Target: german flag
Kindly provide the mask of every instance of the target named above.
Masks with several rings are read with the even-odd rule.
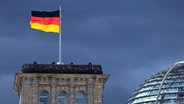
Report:
[[[50,32],[59,33],[60,23],[59,10],[55,11],[48,12],[44,11],[39,12],[41,11],[32,11],[31,14],[32,14],[30,22],[31,28],[39,30],[46,32]]]

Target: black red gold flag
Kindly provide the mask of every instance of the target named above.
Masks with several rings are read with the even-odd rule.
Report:
[[[30,22],[31,28],[39,30],[46,32],[50,32],[59,33],[60,29],[59,30],[60,26],[60,23],[59,10],[55,11],[48,12],[44,11],[39,12],[41,11],[33,11],[32,10],[31,15],[32,13]]]

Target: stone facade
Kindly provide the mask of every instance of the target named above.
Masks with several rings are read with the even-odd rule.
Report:
[[[40,104],[40,92],[43,91],[47,91],[49,94],[49,104],[58,104],[57,101],[57,96],[60,91],[64,91],[67,93],[68,97],[68,104],[76,104],[76,94],[79,90],[80,91],[84,92],[85,96],[85,100],[86,104],[103,104],[103,93],[104,85],[107,80],[109,76],[110,75],[98,74],[93,74],[95,73],[89,74],[83,74],[77,73],[79,74],[74,74],[54,73],[28,73],[22,72],[24,73],[17,73],[15,77],[14,88],[15,90],[18,94],[20,99],[19,102],[21,104]]]

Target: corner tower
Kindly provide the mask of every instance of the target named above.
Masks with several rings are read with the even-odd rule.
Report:
[[[72,63],[69,65],[59,65],[52,63],[54,64],[40,64],[35,63],[31,64],[24,64],[22,67],[22,72],[15,75],[14,90],[18,93],[19,99],[19,104],[103,104],[103,93],[104,85],[107,80],[109,76],[109,75],[103,73],[102,69],[100,65],[93,65],[90,63],[87,65],[75,65]]]

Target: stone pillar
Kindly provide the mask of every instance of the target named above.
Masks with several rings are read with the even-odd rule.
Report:
[[[75,104],[75,86],[74,85],[70,85],[69,88],[69,104]]]
[[[37,78],[34,78],[32,84],[32,94],[33,92],[32,97],[32,104],[39,104],[39,92],[38,88],[39,86]]]
[[[97,91],[96,98],[96,103],[94,104],[103,104],[102,100],[103,102],[103,90],[102,86],[96,86]]]
[[[22,78],[22,82],[20,83],[22,88],[21,87],[20,96],[20,104],[24,104],[24,102],[25,102],[23,98],[24,98],[24,86],[25,78]]]
[[[21,91],[20,91],[19,104],[23,104],[23,86]]]
[[[21,104],[31,104],[32,102],[31,103],[32,99],[32,92],[30,79],[24,78],[23,77],[22,88],[22,93],[21,100]]]
[[[56,78],[52,78],[51,81],[51,104],[56,104],[56,97],[57,99],[56,90]]]
[[[87,104],[94,104],[94,86],[92,85],[87,85]]]
[[[94,93],[95,91],[94,98],[94,104],[103,104],[103,83],[99,82],[101,83],[96,83],[95,87],[94,88]]]

